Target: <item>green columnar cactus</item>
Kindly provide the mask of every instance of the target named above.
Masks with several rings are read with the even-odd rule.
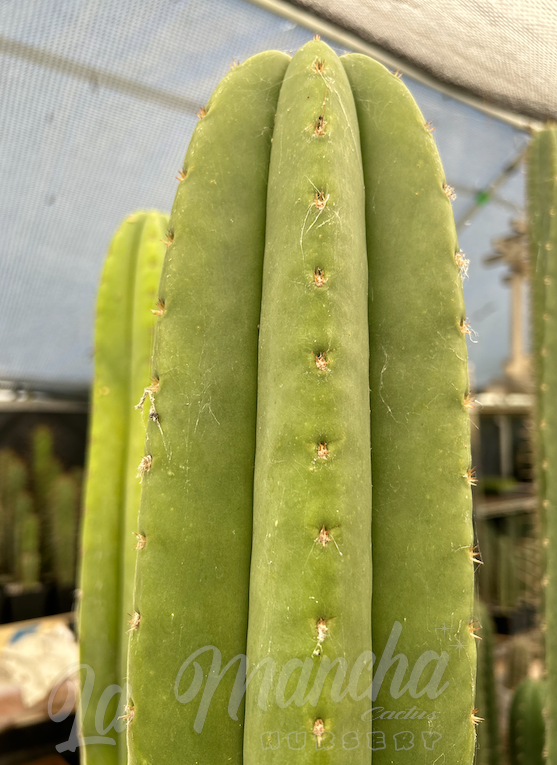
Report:
[[[194,731],[197,703],[183,705],[176,700],[174,688],[182,663],[197,649],[213,645],[221,652],[224,664],[246,649],[256,418],[258,326],[260,319],[267,180],[273,123],[279,90],[289,59],[284,53],[270,52],[257,55],[229,73],[214,92],[200,120],[188,150],[170,222],[173,240],[164,263],[160,296],[163,312],[157,327],[153,364],[159,385],[154,400],[160,421],[148,423],[139,527],[145,545],[138,552],[134,605],[138,628],[130,633],[130,677],[133,693],[128,705],[130,762],[209,762],[213,765],[242,762],[243,706],[231,717],[227,710],[234,682],[234,671],[226,673],[214,695],[201,734]],[[212,661],[207,653],[197,660],[207,673]],[[187,691],[189,681],[187,673],[177,688],[179,695]]]
[[[0,574],[7,579],[14,576],[17,563],[17,557],[15,543],[15,535],[17,508],[19,498],[27,483],[27,472],[25,464],[11,449],[1,449],[0,455]]]
[[[476,701],[477,715],[483,721],[478,729],[476,748],[476,765],[497,765],[500,761],[500,747],[498,711],[494,666],[494,625],[488,610],[484,604],[479,601],[477,611],[481,628],[478,634],[481,639],[478,645],[478,651]]]
[[[52,430],[47,425],[41,425],[34,430],[32,440],[32,485],[36,511],[39,517],[40,531],[41,574],[44,579],[54,579],[54,563],[51,543],[52,533],[51,521],[49,510],[50,496],[54,482],[61,473],[61,467],[54,455]]]
[[[381,65],[355,54],[339,59],[325,44],[314,40],[291,59],[276,52],[257,55],[230,73],[213,94],[192,138],[171,217],[170,245],[161,280],[161,316],[154,341],[155,419],[148,423],[138,532],[143,540],[138,551],[129,657],[128,745],[131,764],[170,762],[253,765],[315,762],[364,763],[392,761],[471,763],[474,749],[474,696],[473,549],[466,351],[461,276],[464,257],[458,250],[447,185],[431,135],[407,89]],[[373,515],[375,679],[371,691],[371,581],[370,446],[375,497]],[[242,703],[248,647],[246,715]],[[260,323],[259,359],[256,329]]]
[[[49,513],[52,536],[52,556],[56,583],[60,587],[71,587],[75,581],[76,553],[76,530],[79,508],[79,486],[75,477],[70,474],[65,474],[58,477],[53,484],[49,499]]]
[[[150,415],[133,409],[150,383],[153,324],[160,309],[155,304],[164,251],[168,217],[156,212],[143,212],[129,217],[122,225],[112,241],[104,268],[98,297],[95,336],[95,372],[82,535],[81,592],[79,623],[81,661],[95,671],[95,683],[87,708],[81,710],[83,737],[94,737],[102,733],[117,742],[117,746],[94,744],[83,748],[86,765],[122,763],[126,761],[124,725],[122,719],[111,725],[118,716],[118,693],[113,695],[100,722],[96,717],[103,692],[111,686],[124,686],[129,623],[133,612],[130,589],[135,566],[134,546],[140,546],[142,537],[134,538],[131,530],[137,531],[139,489],[135,478],[143,452],[144,422]]]
[[[431,762],[444,755],[453,762],[471,762],[474,748],[474,668],[476,664],[473,625],[474,591],[473,577],[474,559],[471,486],[475,481],[470,464],[469,408],[471,404],[466,359],[466,335],[471,331],[464,312],[461,272],[466,263],[458,247],[450,200],[453,190],[447,186],[437,149],[424,119],[406,87],[378,63],[357,53],[342,58],[354,93],[361,139],[366,197],[366,226],[369,273],[371,432],[373,488],[373,643],[376,654],[383,650],[398,623],[401,633],[396,649],[414,667],[427,648],[449,662],[450,684],[437,699],[425,694],[414,700],[407,694],[396,700],[396,679],[391,668],[379,688],[377,669],[374,677],[375,705],[385,710],[373,727],[384,734],[388,746],[373,753],[376,765],[393,761],[392,738],[408,730],[408,761]],[[387,712],[399,709],[402,700],[423,710],[423,717],[395,719]],[[443,738],[428,737],[427,728]]]
[[[548,677],[557,678],[557,399],[555,395],[557,388],[557,129],[553,127],[539,132],[532,141],[529,154],[529,179],[528,186],[531,256],[533,351],[537,403],[535,420],[537,433],[536,448],[537,483],[540,500],[541,527],[545,562],[545,633]],[[548,737],[547,743],[548,759],[551,764],[557,762],[557,683],[552,682],[548,684],[547,701]]]
[[[545,682],[540,680],[528,679],[520,684],[515,693],[511,706],[509,724],[509,752],[511,765],[542,765],[545,761],[544,745],[545,739],[545,725],[543,711],[547,691]]]

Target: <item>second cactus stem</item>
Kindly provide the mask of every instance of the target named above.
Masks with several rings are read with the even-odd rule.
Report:
[[[98,299],[95,335],[95,370],[82,535],[82,558],[80,576],[82,599],[79,610],[80,656],[83,686],[81,711],[82,733],[86,740],[82,752],[87,765],[121,765],[127,760],[125,734],[125,697],[122,701],[117,690],[126,688],[128,631],[135,624],[132,594],[135,565],[135,547],[141,542],[137,521],[140,488],[137,474],[143,451],[144,423],[149,417],[149,397],[141,394],[150,386],[152,338],[156,307],[156,296],[164,250],[168,217],[156,212],[137,214],[126,219],[114,237],[104,266]],[[99,730],[116,745],[102,745],[97,742]],[[137,412],[133,409],[143,397],[146,411]]]

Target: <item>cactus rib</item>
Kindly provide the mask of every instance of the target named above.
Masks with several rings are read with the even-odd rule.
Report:
[[[215,646],[222,654],[223,665],[246,651],[247,607],[252,520],[256,400],[257,348],[265,226],[265,201],[272,130],[279,89],[289,57],[276,51],[255,56],[227,74],[214,92],[192,138],[170,220],[172,238],[165,261],[160,292],[162,310],[155,333],[154,363],[159,390],[153,395],[159,421],[148,421],[145,456],[151,458],[143,479],[138,533],[145,539],[137,559],[134,611],[141,615],[138,628],[130,633],[129,675],[134,695],[129,699],[128,736],[130,762],[209,762],[215,765],[242,761],[243,706],[234,720],[227,711],[236,668],[226,674],[215,693],[200,733],[195,731],[199,699],[184,705],[175,697],[186,693],[191,680],[187,674],[174,690],[182,663],[202,646]],[[212,658],[205,653],[197,660],[207,674]]]
[[[435,143],[414,100],[404,84],[380,64],[358,53],[342,57],[356,102],[361,138],[366,199],[366,224],[369,271],[370,378],[373,491],[373,527],[374,594],[372,615],[374,652],[381,656],[396,622],[402,626],[397,648],[412,668],[427,648],[449,663],[442,682],[450,683],[436,699],[422,694],[417,702],[424,716],[436,714],[428,726],[439,738],[424,733],[424,719],[403,720],[403,729],[409,733],[405,762],[438,762],[443,753],[455,765],[472,761],[474,745],[475,642],[468,626],[473,618],[473,546],[469,420],[466,405],[469,387],[466,359],[465,318],[457,239],[450,202],[444,190],[446,183]],[[401,721],[386,717],[375,724],[390,743],[401,730]],[[386,710],[393,710],[390,675],[381,684],[375,703]],[[392,761],[392,743],[373,753],[376,765]],[[415,701],[405,694],[406,705]]]
[[[248,653],[250,667],[271,659],[275,671],[265,712],[259,701],[262,674],[247,687],[244,764],[291,762],[292,750],[286,743],[289,733],[308,743],[296,755],[296,763],[314,762],[315,748],[325,749],[351,732],[350,747],[335,747],[335,762],[368,763],[371,759],[367,736],[371,729],[368,697],[350,692],[335,704],[332,684],[336,669],[326,676],[326,669],[340,660],[350,673],[367,656],[366,679],[371,665],[371,477],[368,386],[369,350],[363,177],[355,107],[347,78],[337,55],[324,42],[311,41],[295,54],[286,73],[279,100],[270,165],[259,358],[257,448],[255,472],[253,549],[250,582]],[[296,672],[286,688],[281,687],[281,673],[295,662],[301,667],[305,663],[312,669],[305,693],[315,687],[313,700],[283,705],[295,689]],[[284,743],[275,750],[267,741],[276,730]]]
[[[97,737],[100,733],[115,740],[116,746],[93,744],[82,747],[86,765],[114,765],[126,762],[125,721],[120,720],[122,701],[116,692],[107,706],[100,730],[96,715],[101,696],[107,688],[126,685],[127,623],[133,609],[131,591],[135,566],[133,531],[137,530],[138,497],[134,477],[143,451],[144,432],[140,414],[133,409],[139,398],[138,387],[148,383],[154,318],[148,307],[153,307],[164,251],[161,241],[167,226],[167,217],[158,213],[138,213],[125,221],[112,240],[104,268],[98,297],[95,333],[95,371],[82,537],[81,588],[82,598],[79,611],[80,655],[82,664],[90,666],[95,672],[95,681],[87,710],[81,710],[82,736]],[[130,488],[130,470],[135,484]]]

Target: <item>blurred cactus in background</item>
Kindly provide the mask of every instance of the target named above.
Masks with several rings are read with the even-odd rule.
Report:
[[[51,515],[49,511],[49,504],[54,483],[61,472],[61,467],[53,452],[53,435],[51,429],[46,426],[38,426],[33,433],[32,444],[32,484],[36,511],[39,517],[40,531],[41,573],[42,578],[49,581],[54,579],[54,561],[53,550],[51,542],[53,535]]]
[[[65,473],[54,454],[54,434],[50,427],[41,424],[32,432],[29,464],[11,449],[0,449],[0,584],[10,585],[10,592],[15,593],[37,588],[39,584],[55,585],[59,588],[72,589],[75,585],[75,575],[77,551],[77,530],[79,519],[82,469],[74,469]],[[57,609],[54,600],[51,608]]]
[[[27,486],[27,470],[24,462],[11,450],[3,448],[0,452],[0,574],[6,580],[12,579],[15,573],[17,549],[15,541],[16,531],[16,519],[18,515],[18,505],[21,506],[21,494]]]
[[[77,531],[79,512],[80,490],[80,473],[75,473],[62,474],[56,478],[51,488],[48,499],[48,507],[49,525],[51,532],[51,552],[54,574],[56,583],[59,587],[66,588],[70,587],[75,583],[77,548]]]
[[[543,712],[546,694],[546,684],[542,680],[528,678],[519,685],[513,699],[510,712],[509,729],[509,755],[511,765],[542,765],[545,761],[544,747],[545,741],[545,724]]]

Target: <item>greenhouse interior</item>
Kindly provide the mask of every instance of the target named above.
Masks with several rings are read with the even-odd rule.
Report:
[[[409,0],[58,0],[4,0],[0,7],[2,286],[0,309],[0,765],[315,765],[557,765],[557,269],[557,6],[550,0]]]

